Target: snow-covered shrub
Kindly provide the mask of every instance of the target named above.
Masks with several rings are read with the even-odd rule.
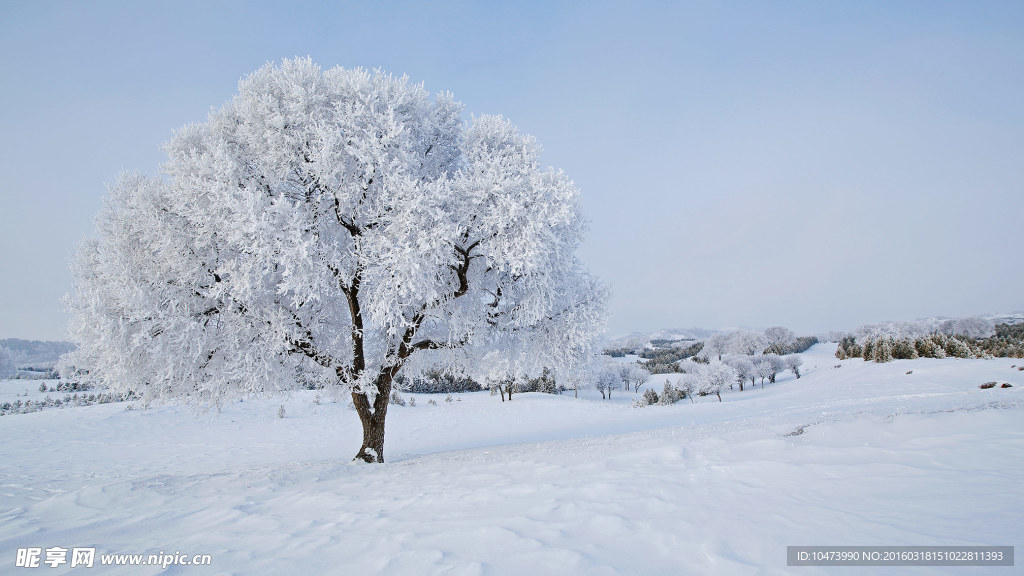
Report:
[[[681,397],[678,391],[673,386],[667,378],[664,384],[663,391],[659,397],[658,395],[658,403],[662,405],[668,405],[673,404],[680,400]]]
[[[917,353],[918,357],[927,358],[945,358],[945,353],[941,345],[937,345],[935,341],[930,337],[919,338],[914,341],[915,350]]]
[[[907,338],[902,338],[893,342],[891,352],[893,359],[914,359],[919,357],[917,350],[913,342]]]
[[[861,345],[857,344],[856,338],[853,336],[846,336],[839,339],[837,350],[835,355],[838,359],[843,360],[853,358],[858,358],[862,357],[863,351]]]
[[[480,384],[467,376],[456,374],[449,370],[430,369],[411,377],[398,376],[395,380],[395,387],[405,392],[422,394],[435,393],[446,393],[475,392],[483,389]]]
[[[891,337],[880,337],[873,342],[871,359],[877,363],[884,363],[893,360],[892,351],[892,346],[893,342]]]
[[[276,414],[279,419],[283,419],[285,417],[286,413],[285,407],[281,404],[278,409]]]
[[[552,394],[560,394],[560,389],[556,382],[550,367],[544,367],[541,375],[536,378],[528,379],[528,390],[523,390]]]
[[[646,389],[642,397],[642,405],[653,405],[659,403],[659,396],[654,390],[649,388],[650,389]]]
[[[389,403],[393,405],[405,406],[406,404],[405,400],[402,397],[397,390],[393,390],[389,399]]]
[[[969,358],[971,355],[969,346],[964,342],[955,336],[951,336],[946,339],[944,346],[944,351],[947,357],[965,358]]]

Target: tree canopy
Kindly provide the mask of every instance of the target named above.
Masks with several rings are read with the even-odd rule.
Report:
[[[380,71],[334,68],[324,71],[306,58],[264,67],[240,82],[238,94],[205,121],[179,129],[169,144],[161,178],[124,174],[112,188],[97,222],[98,236],[84,243],[72,264],[77,288],[68,303],[73,315],[71,334],[80,347],[69,362],[114,389],[131,389],[150,399],[181,398],[210,405],[241,395],[269,392],[311,383],[349,388],[365,434],[357,459],[383,462],[384,420],[393,379],[407,364],[443,363],[477,371],[488,351],[515,350],[516,363],[572,369],[588,361],[605,318],[606,289],[585,271],[574,254],[585,229],[575,185],[563,172],[540,167],[540,146],[501,116],[480,116],[464,123],[461,105],[445,92],[431,97],[422,86]]]

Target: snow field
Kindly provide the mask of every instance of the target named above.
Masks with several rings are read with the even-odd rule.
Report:
[[[629,407],[634,394],[618,391],[609,403],[593,391],[557,396],[524,393],[505,403],[485,393],[417,397],[417,407],[390,407],[385,465],[349,464],[359,444],[359,419],[344,404],[311,392],[230,404],[221,413],[196,416],[180,405],[128,411],[119,403],[0,417],[0,573],[13,569],[17,547],[96,546],[98,553],[211,553],[212,567],[93,567],[95,574],[278,574],[282,573],[415,574],[828,574],[836,568],[786,567],[786,545],[1015,545],[1024,541],[1024,429],[1019,398],[1024,379],[1009,360],[917,360],[878,364],[830,359],[833,345],[818,345],[806,354],[802,379],[788,374],[763,390],[733,391],[671,406]],[[847,574],[1005,573],[999,568],[894,568],[842,568]],[[976,386],[990,380],[1011,382],[1014,388],[979,390]],[[660,391],[666,376],[654,375],[646,385]],[[80,569],[44,567],[49,574],[75,573]]]

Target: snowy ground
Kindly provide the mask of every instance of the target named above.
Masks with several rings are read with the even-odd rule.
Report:
[[[668,406],[630,407],[633,394],[618,392],[609,403],[590,391],[580,397],[518,394],[510,404],[486,393],[416,397],[417,406],[390,409],[385,465],[350,465],[360,438],[357,417],[343,402],[314,402],[315,392],[231,404],[218,415],[196,416],[180,405],[130,411],[123,402],[0,417],[0,573],[35,573],[14,567],[19,547],[96,547],[96,567],[35,568],[53,574],[582,574],[1009,574],[1015,568],[854,568],[786,567],[786,545],[1024,545],[1024,373],[1010,367],[1021,360],[917,360],[878,364],[833,359],[834,345],[820,345],[805,354],[804,378],[781,377],[776,385]],[[212,566],[99,566],[99,553],[155,553],[211,554]],[[5,402],[26,387],[33,397],[40,383],[0,382]],[[978,389],[986,381],[1010,381],[1014,388]],[[660,391],[666,376],[654,376],[649,384]],[[276,417],[283,402],[287,416]]]

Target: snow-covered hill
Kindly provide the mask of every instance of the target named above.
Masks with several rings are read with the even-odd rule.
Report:
[[[786,374],[775,385],[667,406],[630,407],[633,394],[620,392],[607,402],[588,390],[579,398],[524,393],[505,403],[487,393],[416,397],[416,407],[391,406],[385,465],[355,465],[348,462],[360,444],[356,413],[314,392],[230,404],[219,414],[197,416],[182,406],[126,410],[126,403],[59,409],[0,418],[0,572],[13,571],[18,548],[95,547],[98,555],[113,553],[211,555],[211,566],[94,567],[97,574],[616,574],[828,574],[837,569],[786,566],[786,545],[1012,545],[1024,542],[1024,374],[1012,359],[898,361],[886,364],[834,360],[834,345],[818,345],[806,353],[802,379]],[[993,574],[992,568],[900,568],[884,568],[884,574]],[[48,574],[78,573],[79,568],[43,566]],[[1010,382],[1013,388],[978,389],[986,381]],[[660,390],[666,377],[661,374],[647,384]]]
[[[60,342],[28,340],[13,338],[0,339],[0,348],[6,348],[11,352],[15,365],[30,367],[51,368],[56,364],[61,355],[75,349],[75,345],[68,342]]]

